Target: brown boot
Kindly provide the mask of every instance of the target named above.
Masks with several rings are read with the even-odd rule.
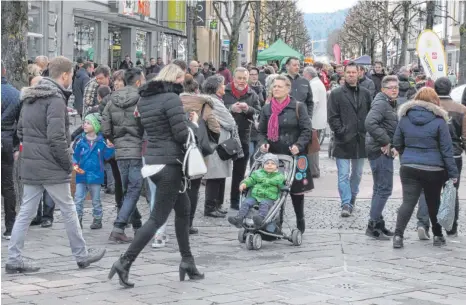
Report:
[[[133,238],[129,237],[124,233],[111,232],[110,236],[109,237],[109,241],[115,242],[118,243],[128,243],[132,242]]]

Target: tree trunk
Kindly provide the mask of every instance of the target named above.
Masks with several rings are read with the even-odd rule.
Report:
[[[406,65],[406,56],[408,44],[409,21],[409,11],[410,1],[403,1],[402,5],[403,7],[403,25],[401,41],[402,42],[401,47],[401,53],[400,55],[398,64],[402,66]]]
[[[426,15],[427,13],[426,22],[426,29],[430,29],[431,30],[433,29],[434,21],[435,6],[435,2],[431,0],[428,0],[426,6]]]
[[[7,78],[10,83],[19,90],[23,87],[28,85],[27,58],[27,43],[28,21],[28,1],[3,1],[1,7],[2,24],[1,35],[1,48],[2,58],[7,74]]]
[[[386,67],[387,67],[387,54],[388,48],[387,41],[387,37],[385,37],[383,38],[382,47],[382,58],[383,66]],[[384,33],[387,33],[388,35],[388,28],[389,24],[388,17],[388,6],[389,2],[385,0],[384,5],[384,24],[383,22]]]
[[[466,84],[466,1],[462,1],[463,9],[463,17],[465,21],[463,23],[460,27],[460,46],[459,67],[459,84]]]
[[[382,59],[383,67],[387,67],[387,54],[388,50],[387,43],[384,41],[383,40],[382,47]]]
[[[254,5],[255,8],[254,13],[254,38],[252,56],[252,64],[255,66],[257,62],[258,51],[258,47],[260,38],[260,25],[261,9],[262,9],[260,1],[256,1]]]
[[[238,66],[237,62],[238,50],[239,36],[243,19],[245,15],[244,13],[248,10],[249,6],[249,1],[245,5],[244,1],[233,1],[234,9],[232,17],[231,32],[230,42],[229,49],[228,62],[230,66],[234,71]]]

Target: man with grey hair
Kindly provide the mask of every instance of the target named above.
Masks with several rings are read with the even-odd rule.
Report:
[[[22,94],[22,108],[18,125],[18,137],[22,144],[22,150],[20,174],[24,186],[22,204],[14,224],[8,249],[8,259],[5,267],[6,273],[18,273],[37,272],[40,268],[23,261],[22,252],[27,231],[31,222],[35,215],[44,190],[46,190],[53,200],[60,208],[73,255],[79,268],[86,268],[92,263],[99,261],[105,255],[105,249],[99,251],[93,255],[89,253],[82,235],[82,231],[79,225],[76,209],[71,193],[70,186],[71,174],[73,169],[70,150],[69,119],[66,108],[68,99],[71,94],[67,89],[71,84],[73,73],[73,63],[67,58],[60,56],[53,59],[49,65],[50,78],[44,78],[36,86],[24,88]]]
[[[398,74],[399,86],[398,100],[397,101],[398,106],[399,106],[412,98],[416,94],[416,90],[415,85],[411,83],[410,79],[411,71],[407,66],[402,66],[404,67],[401,67]]]
[[[380,240],[387,240],[394,234],[385,227],[385,222],[382,215],[386,202],[392,193],[393,183],[393,162],[396,152],[391,146],[396,128],[398,123],[398,119],[396,111],[399,86],[399,82],[396,76],[385,76],[381,82],[382,92],[378,93],[372,102],[370,110],[365,120],[366,136],[366,150],[372,171],[373,181],[373,192],[371,204],[369,223],[366,232],[367,236]]]
[[[327,125],[327,96],[326,89],[324,85],[320,79],[317,71],[314,67],[308,66],[304,68],[303,77],[309,81],[311,87],[313,99],[313,115],[311,120],[313,129],[319,132],[323,132]],[[319,159],[319,152],[315,152],[309,156],[310,160],[311,171],[313,178],[320,178]]]
[[[238,211],[239,207],[240,193],[239,188],[241,181],[244,180],[244,176],[249,158],[249,147],[251,127],[252,123],[254,120],[254,115],[258,115],[260,111],[260,105],[259,98],[255,91],[248,86],[249,77],[249,73],[247,69],[239,66],[234,72],[233,81],[225,87],[225,94],[223,98],[225,106],[230,110],[238,126],[238,131],[244,155],[245,156],[234,161],[232,177],[230,207]]]
[[[189,67],[188,71],[193,77],[199,85],[201,87],[205,79],[203,74],[199,71],[199,63],[196,61],[191,61],[189,65]]]

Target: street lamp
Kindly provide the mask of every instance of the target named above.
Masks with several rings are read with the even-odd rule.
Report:
[[[197,0],[187,0],[187,24],[186,28],[187,34],[187,59],[188,65],[193,59],[193,31],[193,27],[195,15],[195,11],[197,4]]]

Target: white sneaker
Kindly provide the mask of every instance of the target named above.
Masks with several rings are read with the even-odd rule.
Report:
[[[167,235],[162,235],[164,236],[155,236],[152,245],[153,248],[161,248],[165,247],[166,243],[167,241],[168,243],[168,239]]]
[[[424,227],[421,226],[417,228],[418,236],[420,240],[429,240],[430,238],[430,236],[428,232]]]

